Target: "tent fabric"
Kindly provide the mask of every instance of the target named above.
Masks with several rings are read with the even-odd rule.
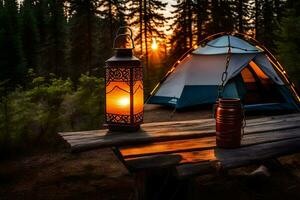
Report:
[[[242,100],[247,97],[247,85],[241,74],[242,70],[249,68],[257,74],[255,81],[259,78],[263,84],[268,84],[273,82],[276,86],[276,93],[281,94],[283,98],[285,102],[278,103],[285,103],[296,109],[299,107],[295,102],[291,93],[274,69],[264,52],[243,40],[233,36],[223,36],[209,42],[206,46],[197,48],[192,54],[185,57],[174,69],[159,86],[157,91],[148,99],[148,104],[160,104],[175,107],[178,109],[204,104],[211,104],[216,102],[218,90],[218,87],[221,83],[222,74],[225,70],[227,56],[229,45],[228,39],[230,39],[230,44],[233,51],[228,68],[228,73],[223,94],[224,98],[241,98]],[[284,108],[287,106],[277,106],[277,108]],[[251,109],[255,108],[255,105],[248,107]],[[265,108],[261,106],[259,108]]]
[[[183,88],[183,87],[185,84],[187,70],[185,69],[190,65],[192,57],[186,57],[176,69],[175,68],[176,73],[173,72],[173,73],[168,76],[167,80],[164,81],[164,84],[162,84],[159,90],[156,95],[156,96],[167,97],[174,97],[179,98],[182,92]]]
[[[294,101],[291,93],[287,87],[286,85],[281,85],[277,87],[279,91],[282,95],[287,103],[298,110],[300,110],[299,104],[298,104]]]
[[[239,54],[256,53],[262,52],[263,51],[251,45],[247,42],[239,38],[233,36],[229,36],[225,35],[218,38],[207,43],[205,47],[201,47],[193,51],[193,54],[205,55],[228,54],[229,44],[230,43],[231,50],[231,53],[235,54]]]
[[[218,90],[218,86],[212,85],[206,85],[204,86],[185,86],[183,92],[181,96],[177,101],[176,108],[179,109],[191,106],[195,106],[199,104],[198,102],[203,102],[200,104],[211,104],[215,103],[217,96]],[[227,84],[224,90],[223,97],[226,98],[235,98],[239,96],[237,87],[235,83],[230,83],[228,84]],[[192,96],[194,98],[189,98]]]
[[[269,61],[266,55],[262,54],[258,54],[254,59],[253,61],[262,69],[265,73],[266,74],[276,83],[280,85],[284,85],[284,83],[278,75],[274,69],[272,65]]]
[[[202,104],[210,104],[215,103],[217,96],[218,86],[214,85],[196,86],[192,85],[190,86],[185,86],[181,95],[180,98],[175,97],[159,96],[152,96],[148,102],[150,105],[151,103],[165,105],[173,107],[175,107],[178,109],[199,105],[199,101]],[[224,90],[223,96],[226,98],[236,98],[239,94],[238,89],[235,83],[230,83],[232,84],[227,84]],[[190,97],[192,96],[193,98]]]
[[[225,65],[227,56],[225,55],[207,56],[209,55],[192,55],[191,57],[185,58],[169,77],[165,80],[156,94],[156,96],[169,97],[174,97],[179,98],[183,90],[184,86],[189,85],[208,85],[215,86],[220,84],[222,74],[225,69]],[[228,81],[236,71],[239,71],[252,60],[255,56],[255,54],[248,54],[244,55],[233,55],[231,59],[230,66],[228,70]]]

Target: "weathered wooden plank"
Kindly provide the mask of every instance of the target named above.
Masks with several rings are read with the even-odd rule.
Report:
[[[200,127],[204,125],[204,126],[208,124],[213,125],[214,121],[214,119],[200,119],[200,120],[180,121],[165,122],[153,123],[146,123],[141,125],[141,130],[140,132],[150,131],[154,131],[166,128],[170,128],[170,127],[174,128],[176,127],[180,128],[180,127],[184,128],[195,125],[200,125]],[[102,129],[100,130],[83,131],[71,132],[62,132],[58,133],[63,137],[72,136],[84,135],[89,136],[87,135],[96,136],[104,136],[110,134],[110,132],[106,129]],[[124,132],[114,132],[115,135],[124,134]]]
[[[210,126],[214,126],[215,122],[214,119],[202,119],[198,120],[181,121],[150,123],[142,124],[141,126],[142,130],[139,132],[149,132],[154,131],[161,130],[165,128],[178,128],[186,130],[200,129],[204,127]],[[112,134],[107,131],[107,129],[103,129],[101,130],[82,131],[74,132],[60,132],[59,134],[63,137],[72,137],[72,136],[80,138],[81,137],[87,137],[104,136]],[[277,119],[278,120],[296,120],[300,118],[300,114],[296,114],[283,115],[275,116],[264,117],[256,119],[250,119],[246,121],[249,125],[253,123],[271,122],[273,119],[275,123]],[[113,134],[116,135],[121,135],[125,133],[121,132],[114,132]]]
[[[214,161],[216,160],[215,153],[215,148],[211,148],[213,149],[191,151],[181,152],[175,153],[173,154],[180,155],[182,158],[179,164],[191,163],[195,163],[207,161]]]
[[[178,141],[178,140],[163,142],[157,142],[150,144],[139,145],[129,146],[120,147],[119,149],[121,153],[124,158],[130,158],[157,154],[172,153],[178,152],[187,151],[206,149],[212,148],[216,146],[215,141],[215,136],[200,138],[182,140]],[[276,131],[272,132],[273,133],[267,132],[263,132],[255,134],[252,132],[246,132],[242,141],[242,145],[250,145],[254,144],[292,138],[296,137],[300,137],[300,125],[298,129],[288,129],[280,131],[275,128]]]
[[[178,150],[174,147],[172,147],[173,143],[168,147],[174,148],[175,153],[165,147],[164,151],[153,151],[159,155],[163,155],[163,153],[170,153],[167,155],[177,155],[181,157],[180,164],[193,163],[218,161],[218,158],[216,154],[215,141],[215,137],[210,137],[206,141],[210,140],[209,142],[211,147],[210,149],[202,148],[206,144],[201,142],[203,138],[195,140],[185,140],[182,146],[187,145],[194,143],[199,143],[200,150],[195,149],[186,147],[186,149]],[[296,140],[300,139],[300,128],[296,129],[290,129],[282,131],[267,132],[255,134],[247,135],[244,137],[241,148],[233,149],[232,151],[252,146],[256,147],[255,146],[266,143],[272,143],[280,141],[292,140]],[[126,163],[130,163],[129,164],[133,170],[134,166],[137,162],[143,161],[143,159],[147,159],[148,162],[152,162],[149,160],[147,155],[156,155],[151,153],[151,149],[146,153],[139,154],[136,152],[127,152],[128,154],[121,149],[119,149]],[[137,160],[133,163],[131,162]]]
[[[266,143],[251,146],[237,149],[233,150],[234,149],[216,149],[215,155],[219,161],[222,168],[227,169],[238,167],[250,164],[256,161],[266,160],[267,159],[286,155],[300,152],[300,138],[295,138],[293,139],[285,140],[276,142]]]
[[[179,155],[172,155],[168,154],[170,155],[159,155],[149,156],[145,158],[139,159],[129,160],[131,161],[126,162],[128,169],[134,171],[145,170],[150,169],[167,168],[171,166],[176,166],[181,160],[181,156]]]
[[[174,172],[177,177],[181,179],[187,178],[192,176],[199,175],[207,174],[216,172],[217,164],[218,166],[217,162],[205,161],[204,162],[196,163],[190,163],[177,166],[175,172]]]
[[[298,141],[299,139],[300,129],[296,128],[298,129],[293,129],[282,131],[267,132],[266,134],[261,133],[253,135],[246,135],[244,139],[243,138],[243,143],[241,148],[232,149],[229,151],[234,151],[239,149],[246,148],[251,146],[255,147],[261,144],[267,143],[271,143],[289,140],[294,141],[292,140]],[[216,151],[214,151],[218,148],[212,148],[212,149],[201,151],[190,151],[178,153],[173,153],[182,157],[181,163],[194,163],[204,161],[211,161],[216,160]]]
[[[214,136],[208,136],[210,137],[192,139],[178,140],[163,142],[156,142],[151,144],[141,145],[134,145],[130,146],[120,147],[119,150],[121,154],[125,159],[130,158],[139,157],[158,154],[166,154],[185,151],[200,150],[202,150],[212,148],[216,145]]]
[[[181,139],[201,137],[210,136],[215,134],[214,128],[210,128],[212,129],[201,130],[179,131],[175,129],[169,130],[169,128],[166,132],[162,131],[154,133],[134,133],[118,135],[113,135],[113,134],[98,138],[92,138],[84,139],[84,138],[76,140],[67,140],[71,145],[71,150],[74,152],[87,150],[102,147],[106,147],[116,145],[124,145],[141,143],[158,141],[175,140]],[[274,124],[267,122],[263,123],[260,125],[253,124],[248,125],[245,129],[246,133],[250,133],[276,130],[277,129],[284,129],[294,127],[299,127],[300,125],[299,121],[294,121],[290,122],[285,120]]]
[[[203,136],[209,135],[213,135],[215,131],[215,126],[203,126],[201,127],[197,127],[181,129],[177,128],[167,129],[157,131],[132,133],[124,133],[119,135],[113,134],[107,135],[103,137],[94,136],[94,137],[89,136],[87,137],[84,136],[80,137],[68,137],[68,142],[75,145],[84,143],[94,142],[98,140],[107,140],[110,138],[116,138],[116,140],[120,138],[127,138],[130,140],[133,136],[135,140],[140,137],[144,138],[157,137],[162,135],[168,137],[172,137],[176,135],[187,135],[194,134],[198,132],[200,136],[200,134],[204,134]],[[297,126],[300,119],[296,120],[292,120],[285,119],[268,121],[259,123],[249,123],[245,129],[246,132],[254,132],[259,131],[261,132],[269,130],[275,130],[278,128],[284,129],[288,127],[292,126],[292,124]],[[272,129],[269,128],[272,127]]]
[[[71,151],[74,152],[79,152],[99,148],[115,146],[119,146],[131,144],[133,145],[136,144],[146,143],[160,141],[175,140],[199,137],[199,131],[191,131],[187,132],[171,132],[171,137],[169,133],[167,136],[166,134],[158,134],[154,136],[137,135],[130,137],[126,135],[118,137],[110,137],[85,141],[84,142],[78,141],[80,142],[68,141],[71,146]],[[200,132],[203,136],[207,136],[213,134],[214,134],[214,132],[210,132],[202,131],[204,132]]]
[[[199,162],[180,165],[176,167],[176,172],[179,177],[183,178],[191,176],[196,175],[202,174],[212,170],[212,168],[218,168],[227,169],[239,167],[265,160],[291,154],[300,152],[300,138],[296,138],[292,139],[274,142],[266,143],[234,149],[221,149],[217,148],[209,151],[210,157],[206,155],[203,156],[203,151],[202,153],[194,152],[193,156],[197,155],[200,156],[196,159],[200,161]],[[203,165],[202,163],[211,163],[210,165],[206,164]],[[206,161],[203,159],[210,159],[210,161]],[[187,157],[192,155],[183,155]],[[195,161],[195,159],[191,159],[190,161]]]
[[[171,140],[183,139],[190,138],[203,137],[211,135],[214,135],[214,121],[208,120],[202,120],[202,122],[198,124],[199,120],[195,120],[191,121],[179,122],[174,122],[162,123],[168,125],[164,128],[158,128],[160,127],[150,128],[153,126],[150,126],[139,132],[133,133],[115,133],[113,134],[98,130],[99,131],[80,132],[76,132],[79,134],[71,133],[60,133],[63,137],[70,145],[73,152],[82,151],[103,147],[106,147],[116,145],[133,144],[149,142]],[[259,131],[266,131],[270,129],[267,125],[268,124],[276,123],[278,125],[272,126],[273,129],[280,128],[285,128],[291,125],[285,125],[281,127],[278,123],[283,122],[295,121],[300,120],[300,115],[291,114],[293,115],[276,116],[272,117],[266,117],[259,120],[255,119],[249,120],[246,128],[246,132],[248,131],[252,132]],[[251,130],[247,130],[251,127]],[[264,125],[266,126],[259,126]]]

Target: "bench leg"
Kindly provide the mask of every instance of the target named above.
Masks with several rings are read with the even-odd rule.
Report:
[[[155,170],[139,172],[135,174],[136,192],[136,199],[141,200],[151,200],[164,199],[168,200],[169,199],[176,200],[183,199],[187,199],[187,194],[189,190],[190,183],[190,179],[180,180],[175,177],[171,169],[161,169],[159,170]]]
[[[145,200],[147,199],[146,194],[146,189],[145,191],[146,183],[146,172],[139,172],[135,174],[135,194],[136,198],[134,199],[141,200]]]
[[[277,158],[271,158],[273,159],[269,159],[262,162],[261,164],[268,168],[269,170],[274,171],[279,171],[284,169],[283,165],[280,162]]]

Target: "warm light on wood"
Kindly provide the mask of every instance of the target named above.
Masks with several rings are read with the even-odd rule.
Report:
[[[158,45],[156,41],[156,38],[152,38],[152,43],[151,47],[153,50],[157,50],[158,49]]]

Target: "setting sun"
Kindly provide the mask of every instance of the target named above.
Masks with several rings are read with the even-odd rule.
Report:
[[[158,48],[158,45],[156,41],[156,38],[152,38],[152,43],[151,47],[154,51],[155,50]]]

